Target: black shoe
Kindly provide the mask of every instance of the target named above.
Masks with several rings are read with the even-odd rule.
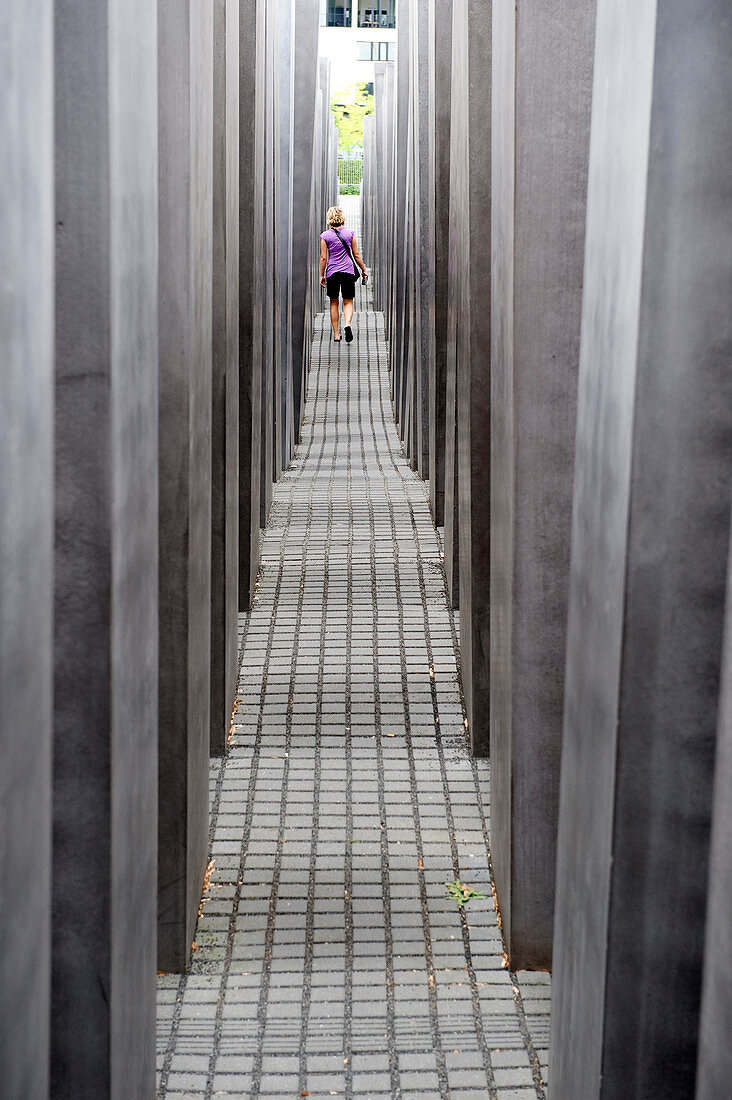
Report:
[[[342,337],[335,337],[335,334],[333,337],[333,341],[336,342],[341,342]]]
[[[345,337],[347,343],[353,342],[353,335],[351,327],[347,325],[344,329]]]

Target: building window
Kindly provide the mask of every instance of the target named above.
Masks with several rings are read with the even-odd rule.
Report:
[[[358,27],[363,28],[393,29],[396,25],[396,0],[358,0]]]
[[[352,22],[351,11],[351,0],[321,0],[320,21],[320,25],[326,27],[350,27]]]
[[[395,61],[396,46],[396,42],[359,41],[357,44],[357,59],[360,61]]]

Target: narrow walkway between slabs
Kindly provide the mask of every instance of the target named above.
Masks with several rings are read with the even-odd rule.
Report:
[[[239,705],[228,756],[212,763],[211,869],[189,974],[159,978],[159,1097],[394,1097],[521,1100],[545,1096],[549,976],[506,971],[492,895],[488,854],[489,765],[469,757],[458,677],[455,625],[447,603],[438,535],[431,521],[424,484],[407,466],[393,423],[383,317],[372,310],[370,289],[360,288],[352,345],[332,343],[327,315],[317,317],[302,445],[275,490],[254,610],[243,618]],[[460,908],[445,886],[460,881],[480,895]]]

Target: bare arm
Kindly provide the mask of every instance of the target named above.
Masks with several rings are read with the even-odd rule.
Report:
[[[328,253],[327,245],[325,241],[321,239],[320,264],[320,286],[326,286],[325,272],[327,263]]]
[[[363,278],[365,281],[368,277],[368,273],[362,259],[357,243],[355,233],[350,244],[354,259],[362,271]]]

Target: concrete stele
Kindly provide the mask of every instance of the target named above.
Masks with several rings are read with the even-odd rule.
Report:
[[[155,9],[141,0],[124,9],[119,4],[63,1],[55,3],[55,216],[56,220],[55,419],[55,627],[53,843],[53,922],[50,1092],[55,1097],[150,1095],[154,1088],[155,1056],[153,1039],[155,962],[158,619],[158,365],[157,46]]]
[[[688,1096],[695,1089],[715,749],[730,519],[729,473],[732,462],[732,377],[729,370],[731,270],[729,60],[732,26],[723,2],[622,4],[600,0],[598,9],[581,353],[560,811],[551,1054],[553,1097]]]
[[[51,913],[51,820],[53,576],[53,50],[52,3],[10,0],[0,17],[0,78],[4,102],[0,115],[0,232],[4,263],[13,278],[3,280],[0,334],[2,353],[2,398],[0,402],[0,635],[0,748],[3,762],[0,781],[0,926],[3,946],[0,956],[0,1078],[7,1100],[41,1100],[48,1095]]]
[[[239,571],[239,106],[239,0],[216,0],[214,7],[213,218],[212,467],[211,630],[211,753],[218,756],[225,751],[236,687],[238,660]]]
[[[179,971],[188,963],[207,860],[208,834],[208,779],[210,735],[211,525],[211,412],[213,204],[213,7],[199,0],[160,0],[158,10],[159,45],[160,219],[160,383],[160,521],[159,870],[158,962],[161,970]]]
[[[468,704],[473,744],[481,752],[490,745],[492,772],[491,836],[494,871],[509,959],[513,967],[543,969],[551,964],[572,492],[595,19],[595,3],[577,0],[570,3],[493,0],[493,24],[491,254],[489,444],[476,419],[470,443],[471,515],[478,518],[490,507],[490,529],[469,558],[461,553],[461,585],[472,574],[471,616],[476,627],[462,666],[468,665]],[[471,230],[478,235],[484,219],[471,209]],[[480,572],[490,557],[490,588],[480,582]],[[481,464],[490,466],[490,489],[481,477]],[[471,269],[474,279],[483,253],[479,248]],[[471,109],[479,95],[471,84]],[[461,530],[461,544],[473,535]],[[477,150],[470,141],[471,166]],[[488,633],[490,650],[486,664],[485,646]]]

